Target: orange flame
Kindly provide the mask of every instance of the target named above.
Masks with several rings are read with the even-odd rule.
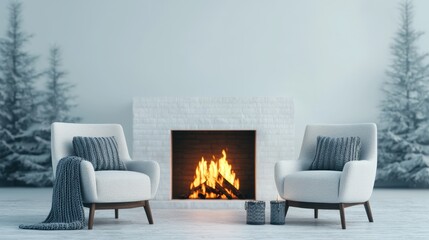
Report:
[[[216,163],[214,155],[212,160],[209,166],[207,166],[207,161],[202,157],[196,168],[193,182],[190,185],[190,190],[194,190],[188,197],[193,199],[198,198],[228,198],[223,194],[213,193],[213,189],[211,192],[208,188],[215,189],[219,188],[216,184],[223,186],[225,180],[232,185],[238,190],[240,186],[239,180],[236,176],[235,172],[232,170],[232,166],[228,163],[227,158],[226,151],[222,149],[222,156]],[[222,188],[230,195],[235,195],[231,190]]]

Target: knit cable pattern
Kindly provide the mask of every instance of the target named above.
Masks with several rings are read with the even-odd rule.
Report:
[[[83,159],[75,156],[69,156],[60,160],[57,167],[56,176],[53,188],[52,200],[52,204],[50,212],[46,219],[41,223],[29,225],[23,224],[19,225],[19,228],[23,229],[46,230],[75,230],[84,228],[86,226],[80,184],[80,164]]]

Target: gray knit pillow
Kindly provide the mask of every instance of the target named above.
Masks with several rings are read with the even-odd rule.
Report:
[[[361,146],[361,142],[359,137],[334,137],[318,136],[317,139],[316,153],[313,161],[310,167],[310,170],[331,170],[342,171],[345,164],[349,161],[358,160],[360,152]]]
[[[119,158],[118,149],[118,145],[114,137],[87,137],[77,136],[73,138],[73,144],[74,150],[76,155],[89,161],[92,163],[95,170],[126,170],[125,164]]]

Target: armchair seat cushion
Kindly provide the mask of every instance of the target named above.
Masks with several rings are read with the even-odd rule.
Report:
[[[302,171],[290,174],[285,176],[284,181],[284,194],[283,198],[287,200],[305,202],[332,203],[339,203],[339,189],[341,174],[342,172],[338,171],[318,170],[313,170],[309,171]]]
[[[109,171],[95,171],[96,193],[96,199],[88,199],[85,193],[87,189],[84,188],[91,185],[82,181],[83,193],[83,201],[86,202],[96,203],[123,202],[127,202],[147,200],[151,198],[151,182],[149,176],[142,173],[131,171],[119,171],[111,170]]]

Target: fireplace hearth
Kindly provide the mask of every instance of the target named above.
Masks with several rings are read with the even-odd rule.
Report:
[[[172,151],[172,130],[205,130],[209,131],[224,130],[255,130],[257,134],[255,146],[255,173],[254,177],[255,189],[255,200],[269,200],[276,198],[277,194],[276,186],[273,181],[273,173],[274,165],[277,161],[295,158],[295,150],[294,106],[292,98],[282,97],[134,97],[133,102],[133,158],[140,160],[154,160],[159,163],[161,170],[161,176],[157,193],[152,205],[156,207],[167,208],[242,208],[244,200],[195,199],[183,200],[176,195],[173,200],[173,184],[179,181],[172,179],[173,175]],[[206,155],[195,154],[193,158],[196,164],[200,161],[202,156],[210,163],[213,154],[217,158],[222,157],[222,149],[226,150],[227,158],[240,182],[240,193],[245,191],[243,183],[247,181],[244,177],[240,176],[241,172],[235,164],[234,148],[223,145],[213,149]],[[196,165],[188,167],[192,173],[189,180],[183,181],[185,190],[188,191],[195,172]]]
[[[205,130],[201,131],[197,130],[171,130],[172,148],[172,199],[255,199],[255,147],[256,131],[252,130],[240,130],[236,131],[232,130]]]

